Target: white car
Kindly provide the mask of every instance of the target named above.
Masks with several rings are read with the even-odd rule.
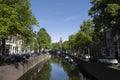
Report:
[[[84,56],[87,60],[88,58],[89,60],[90,56],[89,54],[85,54]]]
[[[103,57],[98,58],[98,62],[104,63],[107,64],[118,64],[118,60],[114,58],[106,56],[101,56]]]
[[[108,57],[107,63],[110,64],[118,64],[118,60],[114,58]]]
[[[85,59],[90,59],[90,55],[89,54],[85,54],[81,57]]]
[[[73,62],[75,61],[71,58],[67,61],[72,62]]]
[[[69,56],[65,56],[65,58],[67,61],[70,57]]]

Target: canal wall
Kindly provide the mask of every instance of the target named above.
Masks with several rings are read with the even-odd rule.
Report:
[[[77,65],[79,69],[79,70],[83,72],[85,76],[89,77],[91,80],[120,80],[120,70],[108,67],[107,65],[94,62],[90,61],[86,61],[76,57],[72,56],[71,56],[77,64]]]
[[[33,68],[40,63],[41,63],[46,60],[48,60],[49,56],[48,54],[43,54],[45,55],[41,55],[36,57],[32,57],[22,62],[8,65],[4,66],[0,66],[0,80],[16,80],[22,76],[31,69]]]

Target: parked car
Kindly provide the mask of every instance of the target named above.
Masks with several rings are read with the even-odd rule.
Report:
[[[22,59],[21,55],[17,54],[13,54],[15,55],[12,55],[7,58],[7,62],[13,63],[20,62]]]
[[[89,54],[85,54],[83,57],[86,59],[90,59],[90,55]]]
[[[36,57],[38,55],[35,53],[31,53],[31,57]]]
[[[30,56],[30,54],[26,53],[21,55],[22,59],[28,59]]]
[[[67,60],[71,58],[69,56],[65,56],[66,61]]]
[[[98,58],[98,62],[108,64],[118,64],[118,60],[115,58],[106,56],[102,56]]]
[[[69,58],[68,62],[72,62],[71,63],[75,61],[71,58]]]
[[[80,57],[84,59],[89,60],[90,59],[90,55],[88,54],[81,54]]]

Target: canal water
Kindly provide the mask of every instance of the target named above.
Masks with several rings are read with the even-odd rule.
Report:
[[[75,66],[74,64],[68,63],[64,60],[60,58],[52,58],[46,62],[44,66],[42,65],[41,64],[36,66],[36,67],[29,71],[19,79],[17,80],[89,80],[85,78],[84,77],[78,70]],[[43,67],[42,69],[39,67]]]

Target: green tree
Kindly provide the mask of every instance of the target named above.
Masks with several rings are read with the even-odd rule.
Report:
[[[52,50],[60,50],[60,46],[59,43],[55,42],[57,43],[52,43]]]
[[[76,47],[79,48],[77,49],[82,48],[86,46],[90,46],[89,45],[93,40],[93,35],[94,31],[93,22],[90,20],[86,20],[86,22],[85,20],[81,26],[80,25],[80,30],[77,32],[75,41],[76,43]]]
[[[63,50],[67,50],[70,49],[69,45],[69,41],[64,41],[62,45]]]
[[[30,33],[31,37],[29,37],[29,39],[24,40],[24,45],[22,46],[26,47],[31,51],[38,52],[38,46],[39,48],[37,40],[37,34],[36,33],[31,31],[31,35]]]
[[[38,31],[37,36],[37,40],[39,47],[39,52],[43,47],[43,49],[47,49],[51,48],[51,38],[49,34],[47,32],[45,28],[42,28]]]
[[[85,50],[87,49],[89,54],[89,46],[93,41],[94,29],[93,25],[94,26],[93,22],[90,20],[86,20],[86,22],[85,20],[81,26],[80,25],[80,30],[76,33],[75,42],[74,40],[75,48],[77,51],[81,49],[82,50],[86,49]]]
[[[15,36],[20,35],[24,38],[28,39],[30,36],[29,32],[32,30],[32,26],[37,24],[36,18],[33,15],[30,9],[30,4],[29,0],[0,0],[0,37],[2,40],[2,52],[4,55],[5,51],[5,40],[8,36],[12,35]]]
[[[76,45],[74,44],[76,44],[75,41],[76,38],[76,34],[73,34],[69,36],[69,45],[71,50],[74,50]]]
[[[120,1],[118,0],[91,0],[92,7],[91,8],[89,11],[89,15],[93,18],[93,21],[95,25],[95,30],[96,32],[100,32],[101,30],[111,28],[112,30],[112,32],[115,36],[115,34],[120,34]]]
[[[80,26],[80,30],[84,32],[84,33],[88,35],[92,35],[94,29],[94,25],[92,20],[86,20],[82,22],[84,23]]]

